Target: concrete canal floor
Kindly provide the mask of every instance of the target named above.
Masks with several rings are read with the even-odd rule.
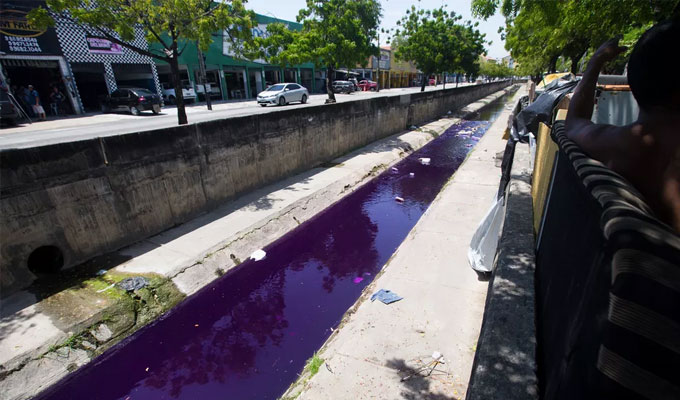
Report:
[[[311,378],[308,373],[287,393],[287,397],[307,400],[318,399],[416,399],[449,400],[465,398],[483,315],[488,283],[479,279],[468,263],[467,250],[475,229],[492,204],[498,189],[501,169],[496,166],[495,155],[504,150],[505,142],[502,138],[513,104],[525,93],[522,88],[506,103],[506,107],[412,230],[383,270],[348,314],[341,326],[317,355],[325,362]],[[377,301],[372,302],[367,298],[379,289],[391,290],[404,299],[387,305]],[[435,351],[443,356],[443,364],[431,365]],[[432,374],[425,376],[434,367]]]
[[[424,144],[456,122],[456,118],[444,118],[408,132],[393,136],[320,167],[255,192],[202,217],[102,259],[93,260],[74,287],[50,288],[49,297],[37,287],[2,301],[0,325],[0,399],[30,398],[149,321],[178,300],[177,296],[190,295],[216,279],[255,250],[266,245],[316,214]],[[486,211],[497,188],[500,171],[494,164],[494,154],[502,150],[505,142],[500,139],[508,116],[502,113],[487,133],[401,246],[385,271],[364,293],[368,294],[379,287],[393,290],[406,298],[389,306],[359,301],[359,307],[331,338],[321,355],[327,362],[311,380],[301,382],[293,393],[303,389],[302,398],[371,398],[372,393],[379,398],[460,398],[467,381],[482,314],[486,283],[477,281],[465,258],[469,240],[478,222]],[[108,283],[133,274],[154,274],[156,282],[149,298],[165,297],[167,304],[160,304],[136,327],[138,313],[132,326],[111,316],[120,305],[119,294],[108,292]],[[446,359],[447,374],[441,376],[441,365],[430,379],[412,378],[401,384],[397,373],[433,351],[441,351]],[[467,110],[478,109],[500,95],[500,93],[468,106]],[[393,387],[395,396],[382,396],[384,389],[380,385]],[[366,391],[357,391],[369,384],[371,377],[377,381]],[[448,397],[426,397],[441,392]],[[107,270],[104,275],[98,274],[103,266]],[[508,110],[514,101],[507,101]]]

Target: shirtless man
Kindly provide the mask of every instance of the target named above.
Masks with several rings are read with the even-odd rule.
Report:
[[[628,63],[628,82],[640,109],[638,120],[626,127],[591,123],[596,85],[599,73],[604,64],[613,59],[626,48],[618,46],[618,39],[609,40],[598,49],[590,60],[582,79],[575,91],[570,103],[566,123],[566,135],[579,145],[585,153],[600,161],[630,181],[642,194],[659,219],[680,232],[680,78],[678,74],[679,62],[677,48],[680,37],[680,22],[676,20],[661,23],[646,31],[635,46]]]

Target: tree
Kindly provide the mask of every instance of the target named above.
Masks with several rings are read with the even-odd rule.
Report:
[[[326,87],[328,95],[328,102],[336,102],[332,87],[332,73],[339,67],[344,66],[350,68],[358,64],[365,65],[369,57],[378,53],[378,48],[375,44],[381,11],[380,3],[376,0],[307,0],[306,7],[299,12],[297,19],[302,25],[301,31],[294,31],[279,23],[268,25],[268,37],[255,39],[261,52],[260,56],[271,63],[281,65],[293,65],[305,62],[313,62],[317,68],[326,68]]]
[[[29,15],[29,20],[39,26],[53,25],[58,20],[71,24],[75,28],[85,31],[88,36],[109,40],[142,55],[166,62],[170,65],[177,106],[179,124],[187,124],[187,119],[183,99],[178,60],[188,43],[197,43],[201,50],[207,51],[212,40],[212,33],[224,30],[236,54],[241,54],[244,48],[243,43],[250,40],[254,16],[252,12],[245,9],[243,3],[248,0],[228,0],[217,2],[208,0],[47,0],[45,8],[33,9]],[[137,32],[141,28],[148,42],[158,42],[162,50],[157,51],[133,44]]]
[[[479,62],[479,74],[485,76],[489,80],[495,78],[506,78],[514,75],[514,71],[505,64],[486,60],[484,57],[480,57]]]
[[[644,31],[642,28],[669,17],[677,1],[663,0],[573,0],[553,1],[531,0],[473,0],[471,6],[473,14],[485,19],[499,11],[506,19],[505,35],[506,47],[522,67],[523,71],[534,75],[546,71],[555,73],[557,61],[561,56],[570,61],[570,69],[572,73],[578,73],[582,58],[591,50],[598,47],[602,42],[616,35],[623,35],[627,45],[633,45]],[[625,62],[613,62],[622,69]]]
[[[399,45],[395,53],[396,58],[414,62],[417,68],[421,70],[424,75],[421,85],[421,91],[424,91],[427,79],[431,74],[447,72],[459,72],[464,68],[474,69],[474,61],[484,50],[484,36],[469,21],[464,24],[458,24],[462,17],[446,10],[442,7],[434,10],[417,9],[413,5],[397,23],[398,27],[393,34],[398,38]]]

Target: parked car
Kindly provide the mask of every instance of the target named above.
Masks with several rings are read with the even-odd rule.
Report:
[[[364,91],[369,91],[367,90],[373,91],[377,91],[378,86],[377,82],[376,82],[369,80],[363,80],[359,82],[359,87]]]
[[[220,83],[218,82],[206,82],[206,85],[200,84],[196,84],[196,92],[199,96],[199,100],[204,101],[206,97],[205,94],[205,86],[207,86],[208,91],[212,100],[214,98],[218,99],[221,98],[222,92],[221,94]]]
[[[332,83],[332,89],[334,93],[346,93],[348,94],[353,92],[354,91],[354,87],[353,83],[349,81],[337,80]]]
[[[354,90],[354,91],[358,91],[362,89],[359,87],[359,83],[357,79],[355,78],[349,78],[348,81],[349,81],[353,84]]]
[[[0,88],[0,126],[13,126],[20,117],[20,113],[16,106],[11,102],[8,92],[5,88]]]
[[[432,86],[436,86],[436,80],[434,78],[430,78],[429,81],[429,85]]]
[[[166,104],[175,104],[176,100],[175,89],[171,83],[162,83],[163,91],[163,99]],[[189,80],[183,80],[181,81],[183,99],[186,101],[194,101],[196,97],[195,91],[191,84]]]
[[[306,88],[296,83],[279,83],[271,86],[264,91],[259,93],[257,97],[257,102],[260,106],[265,107],[269,104],[273,104],[284,105],[289,103],[298,101],[302,104],[306,103],[309,97],[309,94]]]
[[[138,115],[143,111],[149,110],[156,114],[160,113],[161,109],[161,101],[159,96],[151,92],[147,89],[141,88],[120,88],[107,95],[102,101],[102,112],[121,111],[128,111],[134,115]]]

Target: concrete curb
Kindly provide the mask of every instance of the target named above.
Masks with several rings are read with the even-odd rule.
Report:
[[[494,398],[510,399],[538,399],[538,381],[536,373],[536,333],[534,307],[535,301],[534,283],[535,263],[531,191],[531,174],[529,149],[527,145],[518,143],[516,147],[510,180],[507,191],[505,220],[499,244],[495,270],[490,281],[483,322],[466,400],[478,400]]]

